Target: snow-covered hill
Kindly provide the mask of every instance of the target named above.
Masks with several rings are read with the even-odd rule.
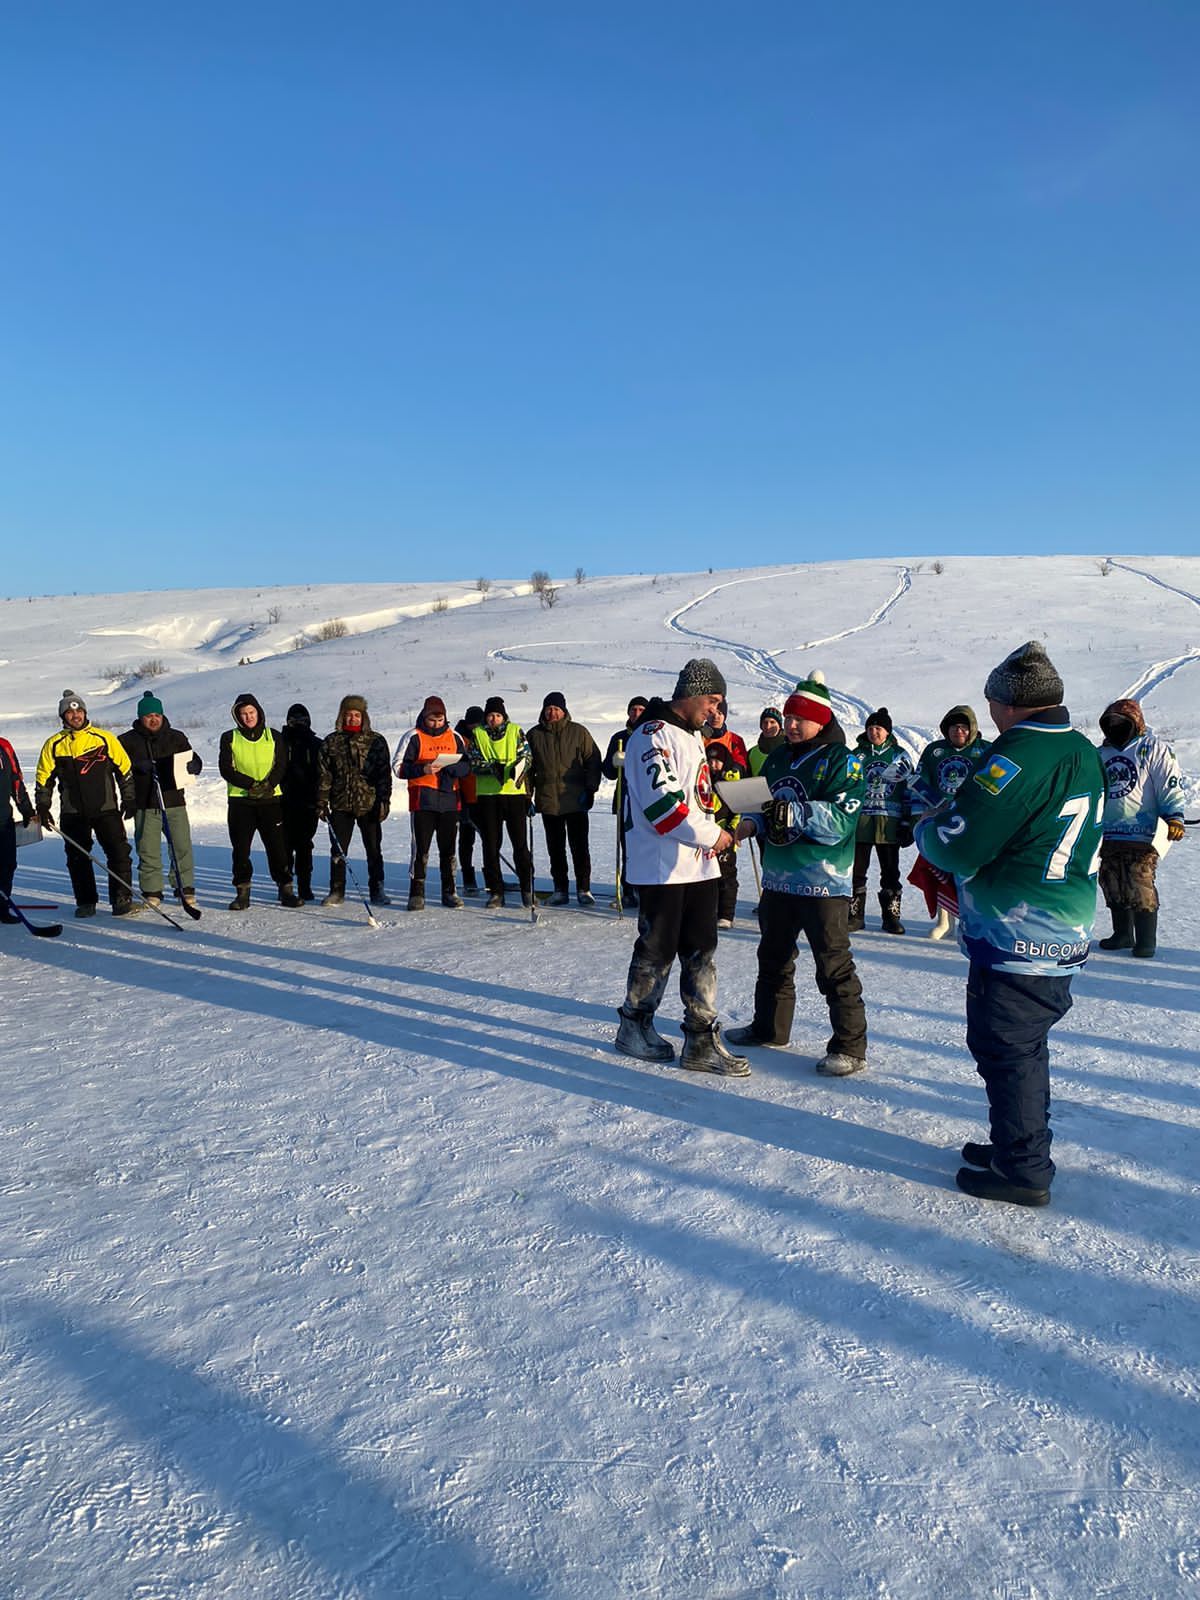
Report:
[[[358,907],[229,916],[222,788],[210,772],[193,793],[203,922],[178,934],[153,919],[73,924],[53,943],[0,928],[5,1019],[0,1156],[0,1588],[19,1597],[110,1596],[760,1597],[1180,1597],[1200,1585],[1196,1129],[1200,1122],[1200,839],[1190,838],[1163,862],[1160,956],[1152,963],[1099,955],[1075,985],[1075,1009],[1052,1036],[1059,1180],[1045,1214],[979,1206],[953,1189],[958,1145],[985,1130],[983,1094],[962,1042],[962,958],[923,939],[928,920],[910,890],[906,939],[857,939],[871,1030],[871,1071],[841,1083],[812,1075],[827,1029],[804,957],[793,1049],[756,1055],[750,1080],[700,1082],[617,1058],[609,1046],[634,927],[608,912],[389,912],[375,933]],[[1200,560],[946,559],[944,572],[906,559],[564,581],[551,609],[519,582],[212,591],[0,601],[0,728],[31,766],[63,686],[82,692],[96,721],[122,729],[148,682],[211,764],[235,693],[253,690],[276,723],[298,698],[327,729],[343,692],[366,692],[375,723],[393,742],[433,690],[455,715],[493,692],[526,724],[555,688],[603,743],[635,690],[666,690],[688,654],[712,654],[729,677],[732,725],[748,736],[798,676],[822,668],[849,729],[883,702],[912,746],[960,699],[982,706],[985,672],[1021,640],[1043,638],[1085,730],[1110,698],[1136,691],[1191,775],[1200,772]],[[744,863],[741,914],[720,950],[720,1004],[727,1019],[747,1018],[755,974],[752,879]],[[23,852],[18,886],[35,899],[69,899],[59,843]],[[598,887],[612,886],[612,818],[602,803],[592,815]],[[403,894],[408,828],[401,813],[385,829],[390,883]],[[293,647],[339,618],[346,635]],[[106,669],[163,666],[137,683]]]

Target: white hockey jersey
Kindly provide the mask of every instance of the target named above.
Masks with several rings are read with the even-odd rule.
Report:
[[[685,729],[673,720],[645,720],[628,736],[623,771],[622,823],[626,854],[626,879],[635,886],[692,883],[720,877],[719,861],[712,851],[722,831],[713,814],[716,802],[701,733]]]
[[[1159,819],[1182,818],[1184,806],[1179,766],[1170,745],[1147,729],[1120,750],[1105,742],[1099,750],[1106,771],[1107,795],[1103,825],[1105,839],[1152,844]]]

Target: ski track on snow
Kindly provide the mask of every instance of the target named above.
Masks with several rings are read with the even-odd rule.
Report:
[[[1195,646],[1180,655],[1154,663],[1125,692],[1123,698],[1140,700],[1151,694],[1183,668],[1200,659],[1200,646]],[[1167,582],[1162,578],[1126,563],[1110,559],[1110,565],[1138,576],[1150,583],[1186,600],[1200,609],[1200,596]]]
[[[791,694],[797,675],[784,673],[775,663],[775,658],[787,652],[802,652],[840,641],[878,626],[912,587],[912,568],[901,564],[896,587],[863,622],[821,638],[768,650],[682,625],[681,619],[690,611],[719,592],[741,584],[777,579],[794,572],[794,568],[730,580],[712,586],[671,613],[663,620],[666,627],[686,637],[733,654],[769,692]],[[864,700],[846,691],[829,689],[840,720],[850,723],[856,720],[863,723],[874,707]],[[915,760],[929,738],[925,730],[897,723],[894,731],[897,738]]]

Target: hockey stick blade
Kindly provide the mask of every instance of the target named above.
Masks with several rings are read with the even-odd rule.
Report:
[[[63,925],[59,923],[47,925],[37,925],[31,922],[25,915],[22,909],[4,892],[0,890],[0,899],[8,909],[12,911],[17,919],[32,936],[42,938],[57,938],[63,931]]]

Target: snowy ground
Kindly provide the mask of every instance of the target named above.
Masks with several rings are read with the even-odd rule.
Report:
[[[827,1032],[816,994],[802,995],[791,1052],[757,1052],[748,1081],[697,1081],[616,1058],[609,1045],[634,927],[608,913],[389,912],[374,933],[357,907],[230,916],[220,785],[207,776],[194,793],[203,922],[178,934],[159,921],[71,923],[57,942],[0,929],[5,1021],[0,1211],[0,1590],[21,1597],[690,1597],[1162,1597],[1200,1594],[1200,1448],[1197,1411],[1200,838],[1173,849],[1161,868],[1162,944],[1153,964],[1100,954],[1076,983],[1076,1007],[1054,1035],[1057,1184],[1046,1213],[978,1205],[953,1189],[958,1144],[985,1131],[982,1092],[963,1047],[961,956],[924,940],[924,910],[907,895],[908,938],[856,940],[872,1030],[871,1072],[839,1084],[811,1074]],[[30,764],[65,685],[86,694],[95,720],[121,729],[142,687],[100,680],[112,657],[165,657],[155,688],[210,761],[235,691],[254,689],[277,724],[291,699],[305,699],[323,731],[343,691],[366,689],[377,725],[394,741],[427,691],[442,691],[453,713],[494,691],[527,723],[553,687],[603,740],[636,688],[662,689],[700,640],[729,673],[734,726],[747,733],[796,676],[822,666],[847,717],[882,700],[915,745],[957,699],[980,704],[985,670],[1024,637],[1043,636],[1088,731],[1106,701],[1143,683],[1150,719],[1200,771],[1200,561],[1135,560],[1103,577],[1094,561],[947,561],[944,575],[901,561],[568,583],[552,611],[499,581],[485,602],[467,585],[90,597],[0,604],[0,727]],[[748,1016],[755,968],[749,863],[737,929],[721,941],[721,1002],[729,1020]],[[68,899],[60,845],[23,852],[18,885],[30,899]],[[287,637],[334,615],[368,620],[348,637],[292,652]],[[611,817],[593,814],[598,888],[613,882]],[[387,829],[391,886],[403,893],[408,833],[401,815]]]

